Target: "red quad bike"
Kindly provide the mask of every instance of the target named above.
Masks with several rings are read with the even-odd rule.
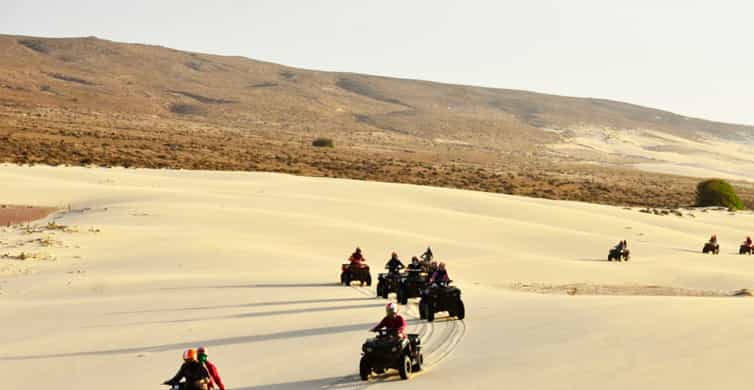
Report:
[[[359,281],[363,285],[371,286],[372,280],[368,264],[361,264],[346,263],[341,265],[340,283],[348,287],[352,281]]]

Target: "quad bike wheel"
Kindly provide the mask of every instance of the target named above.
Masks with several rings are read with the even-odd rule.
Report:
[[[422,370],[423,360],[423,354],[421,353],[419,353],[416,359],[416,365],[415,363],[412,367],[412,372],[418,372]]]
[[[425,310],[426,320],[429,322],[433,322],[435,317],[435,315],[434,308],[428,305],[426,305]]]
[[[420,302],[419,307],[419,314],[421,320],[426,319],[426,304],[422,302]]]
[[[366,284],[367,286],[371,286],[372,282],[372,280],[371,275],[368,275],[366,279]]]
[[[402,305],[406,305],[408,300],[407,296],[407,292],[405,288],[402,287],[398,289],[397,295],[397,299],[398,303]]]
[[[346,286],[350,285],[351,280],[350,278],[350,274],[346,273],[342,276],[343,282],[343,284]]]
[[[463,320],[465,317],[465,307],[463,301],[461,301],[459,300],[457,309],[456,313],[456,317],[460,320]]]
[[[369,379],[369,375],[371,371],[371,368],[367,359],[366,356],[363,356],[360,361],[359,368],[359,374],[362,381],[366,381]]]
[[[401,379],[405,380],[409,378],[411,376],[412,370],[412,363],[410,357],[406,354],[405,353],[402,357],[402,363],[400,367],[399,368],[399,372]]]
[[[381,297],[383,296],[383,292],[382,291],[384,288],[383,283],[379,282],[378,283],[376,287],[376,295],[377,297]]]

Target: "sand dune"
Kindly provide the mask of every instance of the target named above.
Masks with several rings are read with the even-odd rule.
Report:
[[[4,320],[1,363],[10,375],[5,379],[7,388],[60,388],[113,389],[156,388],[178,368],[181,349],[205,343],[231,389],[354,389],[367,387],[358,380],[357,367],[361,342],[370,335],[365,331],[382,316],[384,302],[369,288],[336,286],[339,263],[358,244],[376,271],[394,249],[407,259],[430,243],[464,292],[468,315],[465,321],[418,322],[414,302],[403,309],[412,330],[424,335],[429,369],[406,383],[390,377],[371,382],[368,387],[515,389],[748,388],[748,353],[754,346],[754,306],[749,298],[724,296],[728,292],[754,287],[754,258],[733,254],[754,224],[753,214],[690,210],[694,217],[654,216],[629,209],[425,187],[256,173],[33,167],[2,165],[0,181],[13,184],[3,191],[0,203],[59,206],[72,209],[47,217],[65,228],[28,233],[18,228],[0,229],[0,254],[35,253],[41,257],[27,260],[0,260],[0,315]],[[607,248],[620,239],[628,240],[634,255],[629,263],[606,263]],[[715,257],[699,254],[704,239],[714,232],[722,239],[722,255]],[[580,286],[582,293],[535,294],[520,286]],[[667,293],[675,291],[723,292],[711,297]],[[656,286],[658,294],[633,294],[637,287]]]

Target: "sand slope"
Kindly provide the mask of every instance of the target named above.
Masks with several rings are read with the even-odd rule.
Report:
[[[0,253],[34,252],[39,259],[0,261],[0,316],[5,320],[0,339],[4,349],[0,362],[9,373],[9,388],[44,388],[64,383],[64,388],[107,389],[156,388],[177,369],[182,348],[206,343],[230,389],[348,389],[365,387],[356,378],[360,347],[369,327],[381,317],[384,300],[373,298],[373,289],[335,286],[339,263],[358,243],[376,271],[394,249],[407,259],[430,243],[464,292],[468,316],[466,321],[438,321],[431,325],[415,320],[415,304],[403,309],[413,330],[424,335],[429,369],[409,382],[397,383],[394,377],[370,383],[368,387],[522,389],[748,388],[748,351],[754,347],[754,306],[749,298],[630,295],[635,294],[704,292],[716,296],[752,286],[754,258],[733,254],[754,223],[750,213],[694,212],[695,217],[655,216],[619,208],[423,187],[267,174],[34,167],[0,166],[0,181],[13,184],[0,195],[3,203],[59,206],[73,210],[49,217],[67,228],[27,234],[17,229],[0,230]],[[631,263],[604,262],[608,246],[627,238],[634,253]],[[722,240],[722,255],[712,258],[698,253],[705,238],[715,231]],[[557,286],[581,285],[573,296]],[[47,237],[52,244],[45,247],[33,239]],[[512,289],[525,285],[528,291],[558,292],[541,294]],[[581,295],[609,291],[627,295]]]

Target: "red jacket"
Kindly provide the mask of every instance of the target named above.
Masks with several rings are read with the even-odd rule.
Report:
[[[394,317],[387,316],[382,319],[380,323],[375,326],[372,330],[376,331],[381,328],[385,328],[391,330],[396,330],[399,336],[405,337],[405,332],[407,328],[407,325],[403,317],[399,315],[397,315]]]
[[[204,362],[206,368],[210,375],[211,380],[210,383],[210,388],[214,388],[216,387],[220,390],[225,390],[225,387],[220,377],[216,366],[208,360]]]

